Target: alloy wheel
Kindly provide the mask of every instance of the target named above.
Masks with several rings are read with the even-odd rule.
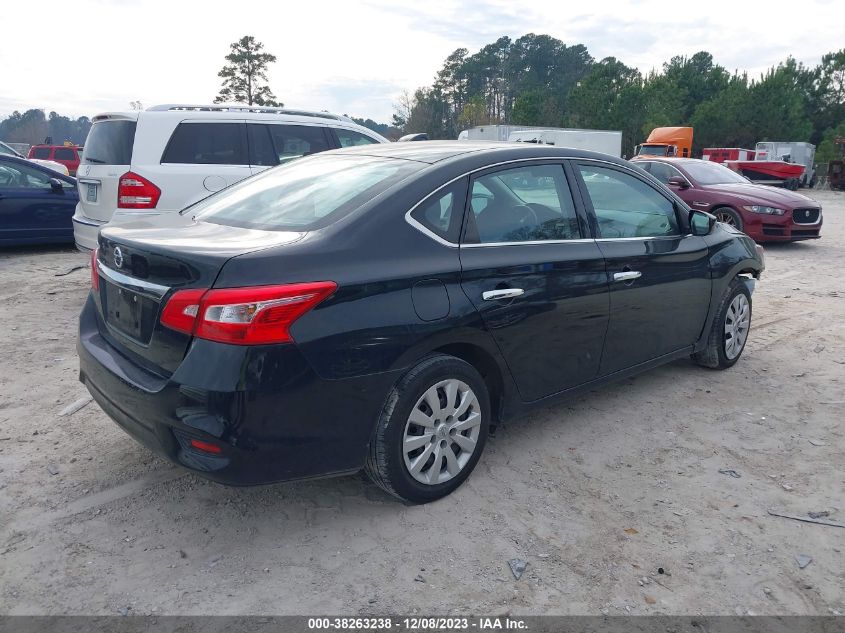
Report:
[[[732,214],[724,212],[717,212],[716,215],[717,221],[733,226],[738,226],[735,218]]]
[[[726,316],[724,328],[725,344],[725,354],[728,359],[732,360],[739,356],[744,346],[748,335],[750,324],[750,307],[747,297],[741,293],[736,296],[729,305]]]
[[[412,410],[404,429],[402,453],[409,474],[417,481],[427,485],[441,484],[458,475],[469,462],[477,447],[482,420],[480,405],[477,396],[467,384],[457,379],[448,379],[436,383],[424,392]]]

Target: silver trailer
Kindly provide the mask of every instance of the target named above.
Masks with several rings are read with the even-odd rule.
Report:
[[[805,171],[799,182],[799,186],[808,187],[813,187],[817,181],[817,177],[814,166],[815,145],[805,142],[757,142],[756,147],[756,153],[755,160],[782,160],[786,162],[803,165],[805,167]]]
[[[600,152],[621,158],[622,142],[622,131],[579,129],[545,128],[511,132],[508,140],[514,142],[527,142]]]
[[[622,131],[555,128],[549,128],[534,126],[502,125],[485,125],[471,128],[460,133],[458,140],[475,140],[520,142],[535,143],[595,151],[621,157]]]

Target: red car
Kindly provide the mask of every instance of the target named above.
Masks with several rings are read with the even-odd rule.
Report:
[[[75,176],[80,163],[83,150],[83,146],[63,145],[54,145],[41,144],[30,147],[27,158],[33,159],[50,160],[65,165],[67,168],[70,176]]]
[[[804,195],[772,186],[752,184],[748,179],[720,164],[699,159],[681,158],[635,158],[632,162],[668,186],[693,209],[700,209],[713,214],[720,221],[734,226],[758,242],[769,241],[793,241],[819,238],[822,224],[822,208],[818,202]]]

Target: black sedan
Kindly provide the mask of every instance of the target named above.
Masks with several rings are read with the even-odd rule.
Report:
[[[92,258],[92,290],[79,320],[80,377],[101,407],[133,437],[187,468],[225,484],[256,484],[364,470],[383,489],[410,502],[425,502],[447,495],[467,478],[481,456],[490,425],[554,398],[688,356],[706,367],[728,368],[738,360],[749,334],[753,283],[763,269],[762,253],[751,239],[702,212],[693,210],[648,174],[620,160],[596,153],[540,146],[425,142],[339,150],[308,157],[253,177],[184,211],[186,227],[170,229],[119,226],[103,230]]]
[[[0,245],[18,245],[48,243],[73,243],[72,217],[78,200],[76,184],[74,179],[24,159],[0,153]]]

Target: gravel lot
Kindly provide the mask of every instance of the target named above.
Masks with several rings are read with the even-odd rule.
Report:
[[[845,529],[769,516],[767,508],[794,514],[828,510],[830,520],[845,523],[845,392],[845,193],[817,192],[826,209],[822,241],[767,246],[767,270],[756,291],[751,336],[742,360],[731,370],[715,373],[681,361],[540,411],[498,429],[471,479],[452,496],[427,506],[405,507],[358,476],[236,490],[205,481],[162,461],[131,440],[92,403],[68,416],[59,413],[87,393],[77,380],[76,319],[90,285],[87,268],[55,276],[88,258],[70,249],[32,248],[0,252],[0,519],[0,614],[303,614],[307,613],[720,614],[845,614]],[[523,577],[515,581],[507,561],[516,557],[529,562]],[[800,569],[798,554],[813,558]]]

